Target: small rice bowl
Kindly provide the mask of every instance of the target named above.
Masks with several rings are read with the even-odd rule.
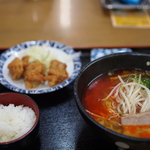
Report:
[[[11,141],[16,139],[20,137],[26,133],[31,129],[35,122],[36,118],[35,112],[30,108],[26,106],[21,105],[17,106],[16,106],[13,104],[9,104],[8,106],[0,105],[0,143],[5,142]]]

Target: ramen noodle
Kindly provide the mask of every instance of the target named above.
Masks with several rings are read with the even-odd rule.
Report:
[[[100,124],[116,132],[130,136],[144,138],[150,138],[150,76],[149,72],[136,70],[122,70],[120,71],[110,72],[95,79],[88,87],[85,92],[82,102],[87,112],[94,119]]]

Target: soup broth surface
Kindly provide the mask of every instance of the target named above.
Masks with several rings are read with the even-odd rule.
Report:
[[[134,120],[133,121],[130,119],[139,118],[139,115],[146,113],[150,116],[150,97],[148,97],[150,92],[149,93],[150,83],[150,74],[149,72],[133,70],[123,70],[121,71],[117,71],[103,75],[94,80],[88,87],[85,92],[85,94],[82,100],[82,102],[87,112],[94,119],[99,123],[107,128],[108,128],[116,132],[130,136],[144,138],[150,138],[150,123],[142,124],[139,120],[138,124],[134,124]],[[126,119],[126,117],[129,117],[129,124],[128,123],[126,124],[122,123],[124,118]],[[133,122],[133,124],[131,123],[130,125],[130,122]]]

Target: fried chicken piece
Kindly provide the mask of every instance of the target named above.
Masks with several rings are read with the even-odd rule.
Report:
[[[55,75],[48,75],[45,77],[46,78],[44,79],[49,81],[49,86],[54,86],[59,83],[58,81],[58,77]]]
[[[24,69],[26,68],[29,63],[30,56],[24,56],[23,58],[22,56],[22,60]]]
[[[50,81],[49,82],[49,86],[54,86],[59,83],[63,82],[64,80],[68,78],[69,74],[68,76],[67,69],[66,71],[67,66],[66,64],[61,62],[57,60],[52,60],[50,64],[48,75],[46,76],[46,80]]]
[[[21,59],[19,58],[15,58],[8,66],[8,68],[12,77],[12,79],[17,80],[21,78],[23,74],[23,70],[24,72],[23,67],[23,63]]]
[[[24,76],[25,84],[26,88],[30,89],[38,87],[39,85],[45,81],[44,75],[45,71],[45,67],[44,64],[40,63],[42,62],[36,61],[35,62],[29,63],[26,67],[24,74]]]
[[[25,85],[27,89],[31,89],[36,88],[39,86],[40,82],[37,81],[33,81],[25,80]]]

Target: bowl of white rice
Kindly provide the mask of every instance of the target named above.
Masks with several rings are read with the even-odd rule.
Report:
[[[17,147],[23,147],[28,146],[34,141],[35,141],[38,136],[39,126],[39,109],[37,105],[29,96],[22,94],[17,93],[13,93],[9,92],[11,93],[0,93],[0,149],[3,148],[7,148],[11,149]]]

